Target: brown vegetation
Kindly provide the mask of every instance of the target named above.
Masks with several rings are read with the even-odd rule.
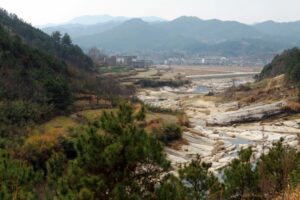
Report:
[[[284,193],[273,199],[274,200],[299,200],[300,198],[300,187],[296,188],[295,190],[291,189],[287,189]]]
[[[266,79],[251,84],[245,85],[240,86],[228,89],[227,91],[220,95],[224,101],[238,101],[241,106],[246,106],[253,103],[259,103],[261,102],[266,103],[270,103],[279,100],[293,100],[297,99],[298,88],[294,87],[290,85],[285,82],[284,75],[281,75],[274,78]]]
[[[189,127],[190,126],[190,122],[186,114],[180,114],[177,116],[178,124],[182,126]]]
[[[286,105],[284,109],[284,110],[288,112],[295,113],[299,113],[300,111],[300,102],[298,101],[288,101],[287,107]]]
[[[169,147],[176,150],[181,150],[183,145],[188,145],[188,141],[182,138],[181,139],[173,141],[172,142],[168,144],[168,148]]]

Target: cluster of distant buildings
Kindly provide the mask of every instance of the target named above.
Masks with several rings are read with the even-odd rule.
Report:
[[[273,55],[268,56],[256,57],[234,57],[214,56],[193,56],[186,58],[181,58],[175,57],[166,59],[163,64],[166,65],[197,65],[218,66],[263,66],[270,62],[273,56]]]
[[[120,56],[116,55],[118,56],[111,56],[107,57],[105,63],[110,66],[128,66],[136,68],[146,68],[151,66],[152,64],[153,66],[153,61],[151,60],[138,59],[138,57],[136,56]]]
[[[155,64],[172,65],[196,65],[219,66],[263,66],[270,62],[273,56],[265,56],[260,58],[256,57],[235,57],[213,56],[193,56],[184,58],[180,57],[175,57],[166,59],[162,61],[156,61],[155,63],[151,60],[142,59],[138,59],[138,56],[129,56],[115,55],[113,56],[109,56],[105,58],[106,65],[111,66],[128,66],[136,68],[147,68]]]
[[[160,56],[155,56],[155,54],[152,56],[146,56],[150,59],[140,59],[145,57],[144,55],[140,56],[130,55],[105,55],[99,54],[102,56],[96,56],[97,60],[100,65],[111,66],[122,66],[126,67],[127,66],[137,68],[148,68],[154,65],[194,65],[217,66],[246,66],[244,67],[253,66],[263,66],[267,64],[271,61],[274,56],[273,54],[267,54],[259,56],[251,56],[229,57],[222,56],[200,55],[183,55],[185,54],[180,55],[176,55]]]

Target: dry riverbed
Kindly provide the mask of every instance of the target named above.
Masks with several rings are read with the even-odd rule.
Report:
[[[139,92],[138,97],[147,104],[158,107],[183,110],[188,117],[191,123],[191,127],[186,129],[183,134],[183,139],[188,142],[179,148],[174,149],[167,147],[165,149],[168,157],[175,169],[181,164],[189,162],[199,154],[203,161],[213,164],[211,170],[216,172],[224,167],[233,159],[237,157],[237,152],[246,147],[252,146],[255,154],[255,158],[259,158],[262,153],[267,153],[273,143],[283,138],[285,143],[296,148],[298,145],[298,133],[300,133],[300,117],[296,116],[292,118],[276,118],[272,120],[265,121],[264,119],[281,113],[286,103],[285,101],[280,101],[269,103],[255,103],[245,107],[240,107],[238,102],[232,102],[222,103],[222,100],[215,97],[210,97],[200,93],[206,93],[207,91],[200,90],[195,90],[199,85],[209,90],[220,92],[233,85],[232,78],[225,77],[219,78],[213,77],[209,79],[199,79],[193,80],[192,86],[174,89],[170,88],[161,88],[157,90],[144,89]],[[250,75],[241,77],[235,77],[235,82],[242,83],[253,81]]]

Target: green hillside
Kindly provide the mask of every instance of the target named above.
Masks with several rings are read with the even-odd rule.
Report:
[[[23,21],[14,14],[9,14],[5,9],[0,9],[0,25],[1,25],[12,34],[19,35],[23,42],[30,46],[38,49],[44,52],[55,56],[66,61],[70,65],[77,67],[91,70],[93,67],[93,63],[91,59],[83,53],[79,46],[71,44],[72,45],[66,45],[58,43],[55,39],[46,34],[40,30]]]
[[[270,64],[266,65],[259,76],[259,79],[274,77],[283,74],[285,74],[286,79],[291,82],[298,83],[300,82],[300,49],[298,48],[294,48],[292,49],[284,51],[282,54],[276,56]]]
[[[59,113],[65,112],[72,105],[74,93],[85,91],[91,92],[91,87],[87,86],[87,83],[92,84],[91,77],[94,77],[94,65],[91,59],[77,46],[72,44],[71,38],[67,34],[63,35],[49,36],[20,19],[15,15],[7,12],[1,8],[0,13],[0,136],[16,135],[15,132],[22,133],[26,132],[21,127],[31,123],[40,122],[50,118]]]
[[[27,45],[23,44],[19,36],[12,36],[0,25],[0,128],[0,134],[6,134],[8,126],[21,126],[32,121],[39,121],[51,116],[51,113],[66,109],[72,102],[70,83],[67,71],[67,65],[62,61],[40,51],[32,48]]]

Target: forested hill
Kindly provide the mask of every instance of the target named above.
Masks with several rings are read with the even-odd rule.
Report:
[[[19,18],[14,14],[8,13],[5,9],[0,9],[0,25],[1,25],[12,34],[17,35],[21,38],[23,42],[32,47],[36,48],[49,54],[54,55],[59,58],[65,61],[69,65],[83,69],[88,70],[93,70],[93,63],[91,59],[83,53],[79,46],[73,45],[68,35],[66,35],[60,39],[60,38],[56,37],[56,38],[50,36],[38,29],[25,22]]]
[[[7,131],[6,126],[12,125],[13,126],[21,125],[30,121],[38,121],[45,117],[45,115],[50,115],[56,111],[63,110],[69,105],[71,104],[71,94],[70,83],[67,71],[67,67],[64,62],[29,46],[22,43],[21,39],[17,36],[11,36],[0,24],[0,124],[1,128],[0,131],[5,130]]]
[[[283,74],[285,74],[286,79],[291,82],[297,83],[297,85],[300,81],[300,49],[298,48],[294,48],[285,51],[281,54],[276,56],[270,64],[266,65],[259,76],[259,79],[274,77]]]
[[[88,88],[87,83],[91,84],[93,77],[96,77],[92,60],[82,52],[78,46],[72,44],[71,38],[66,34],[63,36],[57,33],[51,37],[21,20],[15,15],[7,13],[5,10],[0,10],[0,136],[12,135],[17,136],[14,132],[22,132],[22,127],[32,123],[40,122],[48,119],[59,113],[66,112],[72,105],[74,94],[82,92],[91,92],[90,88]]]

